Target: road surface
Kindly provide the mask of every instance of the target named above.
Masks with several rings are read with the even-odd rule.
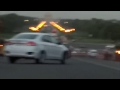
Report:
[[[16,64],[9,64],[6,58],[0,58],[0,79],[120,79],[120,62],[106,61],[94,59],[86,58],[72,58],[71,60],[67,61],[67,63],[66,65],[62,65],[57,62],[53,61],[47,61],[47,63],[42,65],[40,64],[34,64],[34,62],[33,60],[27,61],[23,60],[19,60]]]
[[[76,42],[75,43],[71,43],[71,45],[72,45],[79,48],[81,47],[85,47],[89,49],[104,49],[106,45],[110,45],[108,44],[99,44],[87,43],[81,43],[77,42],[79,43]]]

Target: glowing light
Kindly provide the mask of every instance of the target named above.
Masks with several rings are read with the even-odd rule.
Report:
[[[66,24],[69,22],[64,22]]]
[[[0,47],[3,47],[3,45],[0,45]]]
[[[68,33],[71,32],[75,31],[75,29],[66,29],[62,27],[55,22],[49,22],[50,24],[59,30],[59,31]],[[39,24],[38,25],[37,27],[29,27],[30,30],[36,32],[40,32],[40,31],[42,27],[46,27],[50,25],[44,25],[48,22],[45,21],[43,21]]]
[[[76,30],[74,29],[67,29],[64,31],[68,33],[69,32],[74,32]]]
[[[24,22],[29,22],[29,20],[24,20]]]
[[[120,54],[120,51],[116,51],[117,54]]]
[[[39,23],[37,27],[29,27],[29,29],[33,31],[38,31],[36,32],[40,31],[40,30],[46,23],[46,21],[41,22],[40,25]]]
[[[71,32],[71,30],[65,30],[66,33]]]
[[[66,30],[59,25],[54,22],[50,22],[51,25],[55,27],[61,31],[65,31]]]

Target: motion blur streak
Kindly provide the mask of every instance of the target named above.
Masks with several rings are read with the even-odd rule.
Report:
[[[66,30],[59,25],[54,22],[50,22],[51,26],[52,25],[61,31],[65,31]]]
[[[46,23],[46,21],[42,21],[37,27],[30,27],[29,29],[33,31],[39,31]]]

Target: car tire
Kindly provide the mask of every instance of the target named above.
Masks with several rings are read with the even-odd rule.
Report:
[[[9,63],[13,64],[14,63],[18,60],[17,59],[16,57],[8,57]]]
[[[36,59],[36,64],[44,64],[44,62],[46,59],[46,53],[45,52],[41,52],[38,59]]]
[[[68,57],[68,52],[64,52],[62,56],[62,58],[60,62],[62,64],[66,64],[66,60]]]

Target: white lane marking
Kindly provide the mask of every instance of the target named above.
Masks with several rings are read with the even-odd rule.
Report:
[[[111,69],[117,70],[120,71],[120,68],[118,68],[106,65],[98,63],[91,61],[87,61],[79,60],[82,62],[89,63],[100,66],[105,67]]]

